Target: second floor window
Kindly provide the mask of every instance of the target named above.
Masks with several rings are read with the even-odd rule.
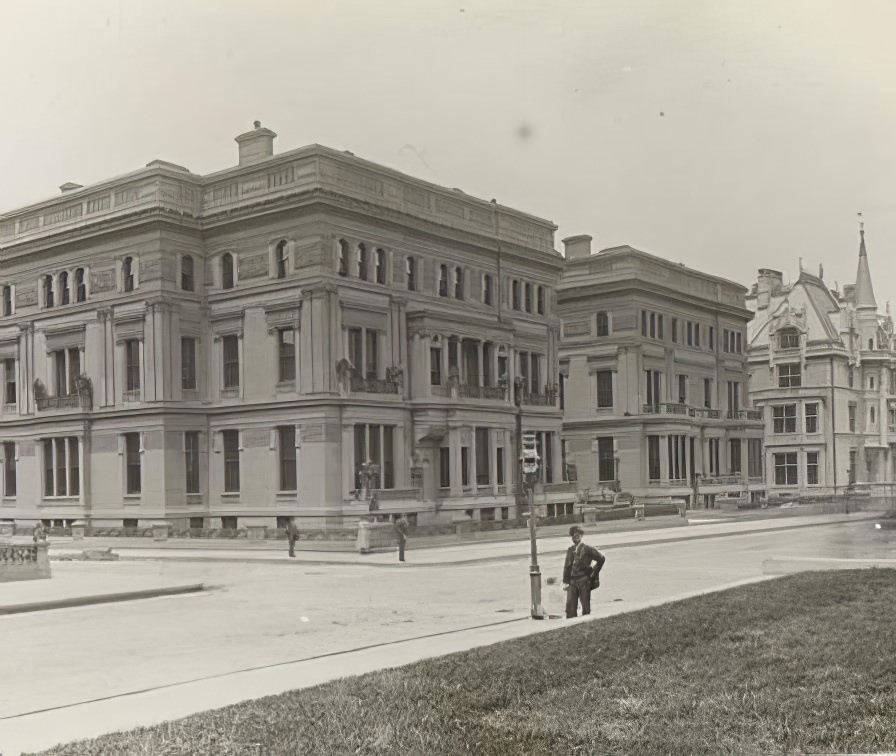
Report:
[[[410,256],[406,258],[406,282],[408,291],[417,291],[417,260],[413,257]]]
[[[82,302],[86,301],[87,295],[87,289],[85,277],[85,272],[84,268],[77,268],[75,271],[75,293],[77,302]]]
[[[222,289],[230,289],[234,287],[235,278],[234,273],[234,259],[232,254],[228,252],[221,256],[221,273]]]
[[[442,349],[439,347],[432,347],[430,350],[430,385],[442,385],[442,367],[441,363],[442,359]]]
[[[129,292],[134,290],[135,286],[133,267],[133,258],[127,256],[122,263],[122,284],[124,292]]]
[[[439,266],[438,295],[441,297],[448,297],[448,266],[443,264]]]
[[[360,328],[350,328],[347,333],[348,337],[348,359],[355,368],[358,376],[367,380],[376,380],[379,376],[378,353],[378,331]]]
[[[542,286],[538,286],[537,289],[536,305],[537,313],[542,315],[545,314],[545,288]]]
[[[383,249],[377,248],[375,252],[375,273],[376,283],[381,284],[386,284],[386,254]]]
[[[483,277],[483,281],[482,300],[485,305],[491,306],[493,302],[493,280],[491,274],[485,274]]]
[[[277,330],[278,346],[278,382],[287,382],[294,381],[296,377],[296,359],[295,330],[291,328],[286,328]]]
[[[805,433],[818,433],[818,403],[814,402],[805,404]]]
[[[59,274],[60,304],[65,305],[70,303],[71,297],[68,272],[64,271]]]
[[[288,264],[288,247],[287,243],[284,239],[276,247],[275,253],[276,271],[276,276],[279,280],[285,278],[287,274]]]
[[[357,246],[356,259],[357,275],[360,280],[367,280],[367,253],[366,246],[362,243]]]
[[[598,408],[613,408],[613,376],[612,371],[606,370],[597,372],[597,404]]]
[[[526,282],[523,287],[524,295],[524,310],[528,313],[532,313],[532,308],[533,304],[532,297],[532,283]]]
[[[192,256],[188,255],[183,255],[181,259],[181,289],[185,291],[194,291],[194,269]]]
[[[454,279],[455,283],[454,290],[454,298],[460,300],[464,299],[464,270],[460,267],[456,267],[454,273]]]
[[[511,306],[513,310],[521,310],[520,291],[520,282],[514,279],[511,283]]]
[[[4,403],[7,405],[15,405],[17,402],[17,382],[16,359],[9,358],[4,360],[4,380],[5,384],[4,393]]]
[[[599,311],[596,316],[596,330],[597,336],[609,336],[609,320],[608,313],[604,311]]]
[[[778,371],[778,383],[779,387],[797,387],[801,386],[801,371],[799,363],[779,364]]]
[[[239,342],[237,335],[230,335],[222,337],[223,373],[223,385],[224,389],[238,388],[240,384]]]
[[[781,405],[773,407],[773,432],[777,434],[788,433],[796,433],[796,404],[789,404],[787,405]]]
[[[53,278],[50,274],[43,276],[42,283],[43,296],[44,302],[44,306],[48,308],[53,307],[55,303],[54,299]]]
[[[141,386],[140,363],[140,340],[132,339],[125,341],[124,345],[125,349],[125,386],[127,392],[135,392],[140,390]]]
[[[53,351],[53,358],[55,377],[55,384],[56,396],[66,396],[76,393],[76,380],[80,373],[80,352],[78,347]]]
[[[197,386],[196,351],[197,353],[197,339],[190,337],[181,338],[181,357],[182,379],[182,389],[187,390],[195,390]]]

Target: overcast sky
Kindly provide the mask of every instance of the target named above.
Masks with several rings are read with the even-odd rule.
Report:
[[[896,296],[896,5],[892,0],[578,0],[406,0],[207,0],[38,0],[4,4],[0,14],[0,61],[5,109],[0,124],[0,213],[59,194],[58,186],[69,181],[86,185],[139,168],[158,157],[206,174],[236,164],[236,137],[258,120],[278,133],[275,153],[316,142],[552,220],[560,227],[555,239],[588,232],[596,249],[626,244],[750,286],[759,267],[775,267],[794,280],[801,256],[807,269],[817,273],[821,262],[830,286],[854,281],[858,247],[857,212],[862,211],[878,305]]]

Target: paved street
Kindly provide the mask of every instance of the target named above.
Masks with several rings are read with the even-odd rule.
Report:
[[[22,748],[36,748],[138,724],[149,724],[247,698],[317,683],[332,678],[563,626],[566,620],[531,621],[529,614],[528,541],[495,544],[483,543],[410,551],[408,565],[397,565],[394,554],[369,554],[367,564],[351,553],[325,564],[286,559],[253,561],[250,555],[232,555],[230,561],[186,561],[158,558],[103,563],[54,561],[52,582],[72,590],[88,582],[120,586],[203,583],[211,589],[195,594],[1,616],[5,652],[0,660],[2,679],[16,683],[0,687],[0,750],[6,756]],[[859,519],[832,516],[795,518],[781,531],[774,522],[745,524],[719,523],[589,536],[585,539],[603,549],[608,557],[593,616],[605,616],[766,577],[767,560],[818,557],[896,559],[891,531],[874,530],[874,519]],[[557,584],[544,586],[544,606],[550,613],[561,615],[565,595],[559,583],[567,537],[539,538],[543,577],[557,577]]]

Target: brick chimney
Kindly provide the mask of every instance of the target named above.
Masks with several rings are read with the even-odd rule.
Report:
[[[235,138],[239,149],[239,166],[247,165],[259,162],[273,155],[273,141],[277,134],[269,129],[261,127],[261,121],[254,121],[254,130],[241,134]]]
[[[566,238],[562,240],[564,247],[564,255],[567,260],[586,258],[591,255],[591,247],[592,237],[589,235],[579,235]]]

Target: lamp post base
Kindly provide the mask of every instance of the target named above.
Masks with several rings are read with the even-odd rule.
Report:
[[[544,619],[546,615],[541,599],[541,574],[539,565],[530,565],[530,577],[532,604],[531,607],[531,617],[534,619]]]

